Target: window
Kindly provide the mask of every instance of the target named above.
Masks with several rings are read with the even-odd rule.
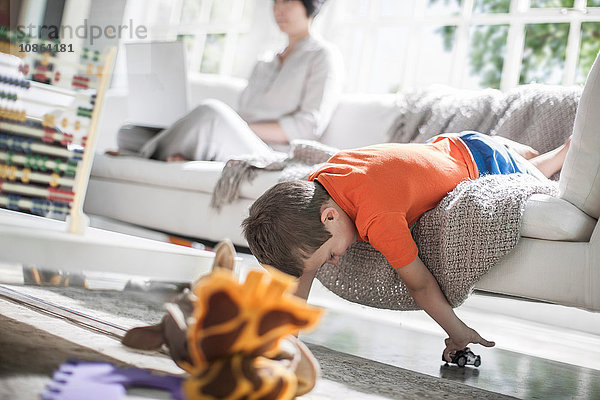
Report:
[[[350,92],[391,92],[439,83],[461,88],[499,88],[504,90],[531,82],[566,85],[583,83],[600,47],[600,0],[329,0],[314,24],[314,30],[339,47],[344,57],[347,73],[346,90]],[[247,77],[260,52],[275,51],[285,40],[272,20],[272,0],[128,0],[138,4],[138,10],[143,11],[153,40],[183,40],[187,45],[191,71]]]
[[[505,89],[532,82],[569,85],[583,82],[600,48],[600,0],[338,0],[333,0],[334,9],[329,15],[324,34],[342,49],[348,72],[348,90],[374,92],[408,89],[438,83],[464,88],[478,88],[489,87]]]
[[[235,75],[236,58],[243,53],[242,39],[250,33],[252,27],[251,19],[257,0],[132,0],[131,15],[135,16],[136,21],[143,21],[149,28],[149,40],[181,40],[185,42],[188,52],[189,71],[230,75]],[[252,62],[257,58],[254,54]]]

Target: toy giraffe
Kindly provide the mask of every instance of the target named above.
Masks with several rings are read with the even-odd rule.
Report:
[[[123,344],[140,349],[156,349],[165,344],[175,362],[191,375],[184,383],[184,392],[188,400],[200,399],[205,400],[285,400],[310,392],[316,383],[319,371],[318,363],[307,347],[294,336],[299,330],[315,327],[322,314],[322,310],[308,305],[290,293],[294,279],[276,270],[263,271],[251,270],[243,283],[238,283],[233,274],[235,252],[231,243],[226,241],[218,244],[212,273],[194,283],[192,291],[183,292],[174,302],[165,304],[167,312],[159,324],[131,329],[122,340]]]

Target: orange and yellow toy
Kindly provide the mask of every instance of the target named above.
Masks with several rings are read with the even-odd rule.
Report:
[[[290,294],[294,284],[294,279],[276,270],[261,271],[255,270],[249,272],[244,282],[240,284],[232,273],[235,253],[230,242],[223,242],[218,246],[212,273],[200,279],[194,284],[192,292],[185,292],[174,302],[166,305],[167,313],[159,325],[130,329],[122,342],[131,347],[146,349],[157,348],[166,343],[174,361],[190,374],[183,387],[187,400],[230,400],[243,399],[254,400],[267,399],[280,400],[289,399],[310,392],[316,383],[319,372],[318,363],[305,345],[294,336],[301,330],[315,327],[323,311]]]

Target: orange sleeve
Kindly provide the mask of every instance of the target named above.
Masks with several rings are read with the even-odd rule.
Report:
[[[412,237],[406,218],[403,213],[384,213],[376,216],[367,227],[366,232],[370,244],[384,255],[393,268],[397,269],[409,264],[417,258],[418,254],[418,248]]]

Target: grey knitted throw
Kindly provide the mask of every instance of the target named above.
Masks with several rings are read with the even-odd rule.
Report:
[[[494,136],[498,135],[533,147],[542,154],[561,145],[571,133],[577,108],[582,90],[580,86],[560,86],[531,84],[517,87],[505,92],[493,89],[477,90],[462,90],[441,86],[434,86],[425,90],[418,90],[399,94],[397,102],[398,116],[388,132],[389,142],[423,142],[440,133],[455,133],[471,130]]]
[[[424,214],[412,227],[412,235],[419,248],[419,256],[435,277],[451,305],[455,307],[463,303],[471,292],[475,284],[492,266],[518,243],[522,213],[527,199],[532,193],[557,194],[556,183],[542,182],[528,175],[512,174],[508,175],[492,175],[461,183],[439,203],[437,207]],[[323,285],[339,296],[349,301],[377,308],[400,310],[414,310],[419,308],[408,292],[405,285],[383,255],[366,242],[357,242],[345,254],[336,265],[325,264],[318,272],[317,277]]]
[[[291,143],[289,154],[274,152],[270,158],[259,158],[251,156],[229,160],[226,164],[213,192],[211,207],[218,209],[224,205],[235,201],[239,196],[239,185],[245,181],[252,181],[259,171],[283,171],[280,175],[280,181],[299,179],[306,179],[311,172],[317,169],[320,164],[325,162],[339,150],[314,141],[296,140]]]

